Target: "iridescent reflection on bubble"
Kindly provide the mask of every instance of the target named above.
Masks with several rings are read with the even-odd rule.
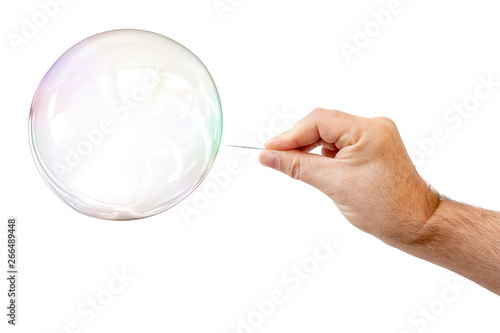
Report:
[[[61,56],[42,79],[33,99],[29,120],[29,133],[32,152],[39,171],[52,190],[64,201],[76,210],[86,215],[102,219],[125,220],[147,217],[167,210],[188,196],[203,180],[211,168],[219,149],[222,132],[222,113],[217,89],[206,67],[193,53],[173,40],[155,33],[138,30],[114,30],[94,35],[78,43]]]

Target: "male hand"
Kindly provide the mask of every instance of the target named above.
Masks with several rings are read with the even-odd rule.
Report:
[[[292,129],[266,142],[266,149],[260,156],[260,162],[264,165],[281,171],[293,178],[303,181],[317,188],[332,199],[342,213],[354,226],[377,237],[390,245],[401,244],[411,245],[421,241],[421,230],[440,204],[440,197],[418,174],[405,148],[394,122],[387,118],[364,118],[333,110],[317,109],[294,125]],[[321,155],[308,153],[318,146],[322,146]]]

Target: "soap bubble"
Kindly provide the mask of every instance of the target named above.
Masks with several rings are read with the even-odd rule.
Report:
[[[59,58],[43,78],[34,96],[29,119],[29,133],[31,149],[39,171],[49,186],[64,202],[85,215],[109,220],[127,220],[147,217],[167,210],[187,197],[206,177],[218,152],[222,131],[222,113],[217,89],[208,71],[201,61],[185,47],[166,37],[152,32],[137,30],[114,30],[91,36],[72,47]]]

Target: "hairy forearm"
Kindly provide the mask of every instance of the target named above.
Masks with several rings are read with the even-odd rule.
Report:
[[[451,270],[479,284],[500,296],[500,213],[486,210],[455,202],[444,197],[433,214],[421,229],[418,236],[409,244],[401,244],[401,249],[415,256]]]

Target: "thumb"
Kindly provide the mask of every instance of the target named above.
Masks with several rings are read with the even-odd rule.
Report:
[[[293,178],[309,184],[323,191],[324,185],[331,176],[327,178],[327,174],[331,174],[331,170],[334,166],[335,162],[332,158],[304,152],[293,149],[295,150],[278,151],[270,150],[266,150],[261,153],[259,157],[259,160],[262,165],[269,167],[282,172]]]

